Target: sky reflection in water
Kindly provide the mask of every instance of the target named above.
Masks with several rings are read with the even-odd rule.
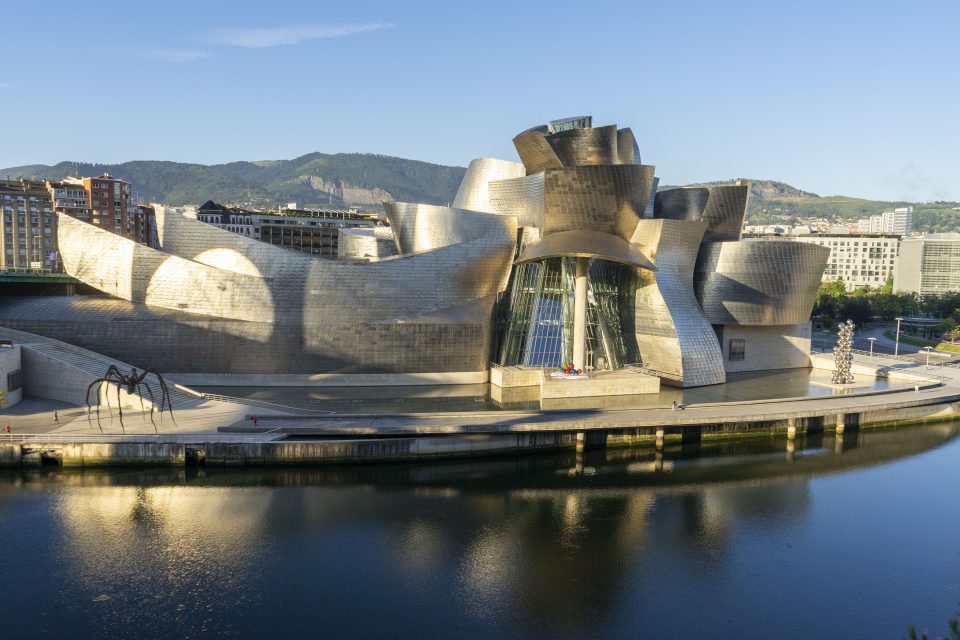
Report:
[[[783,440],[672,451],[659,460],[651,450],[614,449],[590,452],[428,464],[265,470],[181,470],[0,473],[0,583],[5,610],[4,637],[18,638],[65,634],[92,637],[324,636],[329,637],[636,637],[639,633],[668,637],[902,637],[910,623],[942,633],[960,601],[960,511],[956,507],[960,446],[953,426],[936,425],[898,430],[808,438],[788,457]]]

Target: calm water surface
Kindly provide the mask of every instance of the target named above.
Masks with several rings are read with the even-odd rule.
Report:
[[[489,384],[470,385],[343,387],[254,387],[190,386],[200,392],[238,397],[296,408],[341,414],[373,414],[417,412],[463,412],[532,409],[542,408],[539,400],[518,400],[530,394],[518,389],[505,391],[502,404],[491,399]],[[669,406],[673,400],[685,404],[764,400],[797,397],[825,397],[840,394],[825,385],[830,383],[831,376],[829,372],[801,368],[769,371],[728,373],[726,383],[685,389],[662,387],[659,393],[630,396],[606,396],[599,399],[581,399],[569,406],[544,406],[550,409],[577,408],[643,408],[653,406]],[[907,385],[881,379],[870,381],[869,387],[857,388],[855,392],[878,391],[903,388]]]
[[[953,425],[932,426],[805,439],[788,456],[784,441],[669,451],[659,459],[649,450],[612,450],[455,463],[265,470],[49,471],[0,474],[0,638],[63,637],[425,637],[902,638],[911,623],[940,635],[960,606],[960,443]]]

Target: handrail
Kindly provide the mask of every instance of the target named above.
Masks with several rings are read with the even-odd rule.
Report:
[[[335,415],[337,411],[311,409],[295,407],[267,401],[217,394],[213,394],[197,392],[201,398],[223,402],[263,408],[272,409],[288,413],[295,413],[297,412],[310,414]]]

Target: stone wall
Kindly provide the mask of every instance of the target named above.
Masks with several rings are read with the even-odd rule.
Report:
[[[15,345],[11,347],[0,347],[0,393],[0,407],[6,408],[14,405],[21,401],[22,397],[22,388],[11,391],[8,385],[8,377],[11,373],[21,370],[21,350],[19,346]]]
[[[810,367],[811,322],[793,325],[779,326],[760,326],[728,325],[715,327],[723,352],[723,362],[727,372],[799,368]],[[744,340],[744,360],[730,361],[730,343],[732,339]]]

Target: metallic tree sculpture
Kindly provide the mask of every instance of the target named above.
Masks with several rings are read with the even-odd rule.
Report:
[[[153,417],[153,413],[156,402],[154,393],[146,379],[151,374],[157,379],[161,392],[161,401],[159,407],[161,421],[165,405],[175,425],[167,384],[161,376],[149,368],[140,373],[134,367],[129,375],[123,373],[114,365],[110,365],[103,377],[97,379],[88,386],[86,397],[88,422],[90,422],[90,415],[91,405],[89,396],[92,389],[97,386],[98,401],[96,410],[98,427],[103,434],[99,411],[99,399],[101,386],[105,383],[116,385],[119,417],[121,428],[125,435],[125,429],[122,418],[122,403],[120,393],[122,388],[130,395],[137,394],[140,398],[142,414],[146,414],[141,389],[145,389],[152,403],[150,419],[157,434],[157,427]],[[109,389],[106,396],[108,410],[110,410]]]
[[[853,382],[854,378],[850,370],[852,361],[852,355],[851,351],[853,342],[853,331],[855,326],[849,318],[846,322],[838,325],[838,338],[836,347],[834,348],[835,360],[835,370],[832,377],[833,384],[848,384]]]

